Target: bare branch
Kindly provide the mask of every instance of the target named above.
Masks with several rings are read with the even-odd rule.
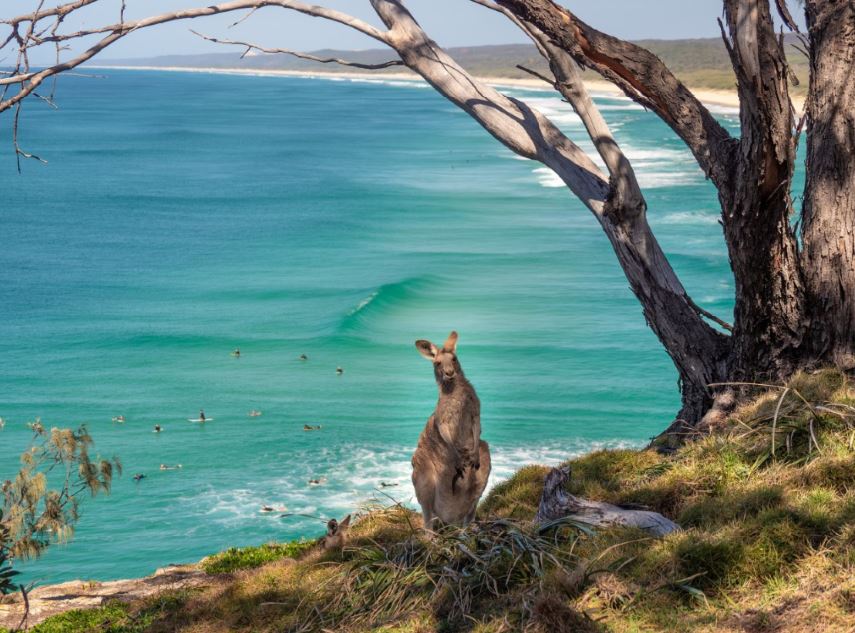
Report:
[[[550,121],[540,113],[519,100],[507,97],[471,76],[425,33],[399,0],[371,0],[372,5],[388,29],[388,42],[408,67],[420,75],[440,93],[470,115],[492,135],[517,154],[541,162],[552,169],[593,213],[601,214],[608,194],[608,183],[598,167],[585,152],[569,139]]]
[[[48,17],[63,17],[80,8],[98,1],[99,0],[75,0],[75,1],[60,5],[48,9],[38,10],[34,13],[29,13],[12,18],[0,20],[0,24],[5,24],[15,26],[28,21],[39,21]]]
[[[779,15],[786,26],[792,31],[800,34],[800,30],[789,11],[786,0],[775,0],[777,10]]]
[[[657,113],[685,142],[706,174],[717,184],[726,183],[729,177],[733,145],[731,137],[706,108],[673,74],[660,59],[642,47],[619,39],[594,29],[565,8],[550,0],[497,0],[497,4],[509,10],[523,22],[534,25],[546,35],[551,43],[570,54],[580,65],[592,69],[623,90],[627,96]]]
[[[699,306],[692,300],[690,296],[686,295],[686,300],[697,313],[714,322],[726,330],[732,333],[733,326],[715,315]]]
[[[518,64],[515,67],[533,76],[534,77],[543,81],[555,89],[556,83],[555,78],[551,78],[544,75],[534,70],[522,65]]]
[[[240,18],[236,21],[229,25],[228,29],[230,29],[240,24],[252,16],[259,8],[253,8],[247,12],[244,16]]]
[[[706,386],[719,373],[727,347],[727,338],[705,322],[687,300],[686,292],[661,249],[647,222],[643,200],[630,165],[618,147],[580,80],[576,66],[545,37],[538,39],[546,50],[561,91],[573,104],[613,176],[607,184],[592,160],[540,114],[519,101],[509,98],[482,84],[468,74],[423,32],[399,0],[370,0],[389,30],[390,43],[409,67],[419,73],[438,91],[469,114],[494,136],[517,154],[540,161],[555,171],[573,193],[583,201],[598,219],[612,246],[634,293],[638,296],[648,322],[672,357],[684,382]],[[530,36],[540,32],[531,26]],[[520,23],[530,26],[526,20],[520,19]]]
[[[20,84],[19,92],[8,99],[0,98],[0,112],[11,108],[31,94],[45,79],[74,68],[87,61],[121,38],[137,30],[173,21],[190,19],[241,10],[265,7],[279,7],[340,23],[387,44],[388,34],[359,19],[342,12],[319,6],[305,4],[296,0],[234,0],[220,4],[166,13],[134,21],[122,22],[113,25],[62,35],[55,34],[35,40],[36,45],[48,42],[67,41],[97,34],[108,34],[73,59],[52,66],[36,72],[30,72],[28,67],[21,70],[20,61],[16,66],[16,74],[0,79],[0,86]],[[51,16],[65,16],[70,12],[93,1],[80,1],[52,9],[38,11],[33,14],[4,21],[12,26],[16,39],[21,39],[17,32],[18,24],[29,20],[32,29],[39,19]],[[25,51],[28,46],[22,44]]]
[[[529,37],[544,59],[548,59],[549,55],[542,47],[540,40],[529,33],[525,25],[510,11],[504,7],[500,6],[492,0],[469,0],[472,2],[479,5],[502,14],[507,18]]]
[[[233,1],[209,6],[166,13],[134,21],[118,23],[58,36],[41,38],[38,43],[68,40],[107,33],[128,32],[172,21],[190,19],[248,9],[255,10],[266,7],[277,7],[293,10],[314,17],[318,17],[340,23],[377,40],[385,43],[385,34],[363,20],[342,12],[322,6],[306,4],[297,0],[233,0]]]
[[[243,53],[242,57],[252,50],[256,50],[268,54],[287,54],[302,59],[319,62],[324,64],[333,63],[344,66],[370,70],[375,70],[404,65],[401,60],[390,60],[385,62],[374,64],[355,62],[333,57],[319,57],[309,53],[280,48],[269,48],[260,46],[252,43],[236,40],[227,40],[208,36],[191,29],[191,32],[201,38],[214,43],[229,45],[239,45],[245,47],[246,51]]]

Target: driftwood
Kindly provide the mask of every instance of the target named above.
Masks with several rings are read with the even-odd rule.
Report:
[[[660,514],[652,511],[626,508],[607,503],[582,499],[567,492],[564,487],[570,476],[570,467],[552,468],[546,477],[543,493],[535,520],[539,525],[561,518],[568,518],[584,523],[601,527],[615,526],[636,527],[657,536],[662,536],[681,529],[679,525]]]

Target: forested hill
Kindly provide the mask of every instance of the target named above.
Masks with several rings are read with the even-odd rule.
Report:
[[[720,38],[673,40],[638,40],[638,44],[658,55],[682,80],[692,87],[728,90],[734,88],[735,80],[725,48]],[[298,59],[287,55],[250,55],[242,59],[238,51],[193,55],[171,55],[146,58],[104,60],[99,65],[266,69],[272,70],[360,72],[360,70],[332,64],[326,64]],[[486,46],[454,47],[448,49],[449,53],[468,70],[477,76],[519,78],[530,76],[516,66],[521,65],[544,72],[547,67],[532,45],[520,44]],[[393,54],[383,49],[352,51],[324,49],[311,53],[320,57],[338,57],[361,63],[380,63],[394,58]],[[807,66],[804,56],[792,46],[794,40],[788,39],[787,52],[801,85],[796,89],[797,93],[806,86]],[[402,71],[401,67],[393,67],[384,72]]]

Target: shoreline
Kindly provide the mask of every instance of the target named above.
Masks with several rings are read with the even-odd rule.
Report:
[[[254,76],[285,77],[336,80],[349,79],[381,81],[385,80],[419,82],[425,81],[419,76],[409,72],[384,72],[380,73],[362,72],[281,70],[234,68],[167,66],[142,66],[100,65],[85,65],[83,68],[107,70],[135,70]],[[739,107],[739,99],[736,90],[731,91],[689,87],[693,94],[705,105],[735,109]],[[503,87],[532,89],[548,91],[552,90],[545,82],[537,79],[484,76],[476,76],[477,79],[495,87]],[[627,98],[621,90],[611,83],[600,80],[584,80],[585,85],[591,93],[602,96]],[[803,109],[803,98],[793,98],[797,110]]]

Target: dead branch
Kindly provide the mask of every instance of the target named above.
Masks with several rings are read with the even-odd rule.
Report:
[[[246,48],[245,52],[241,55],[241,58],[245,57],[248,52],[255,50],[267,54],[284,54],[307,60],[314,61],[326,64],[332,63],[344,66],[358,68],[368,70],[377,70],[395,66],[404,66],[402,60],[391,60],[376,64],[372,64],[349,61],[344,59],[332,57],[319,57],[309,53],[280,48],[270,48],[243,41],[235,40],[221,39],[203,34],[191,29],[191,32],[203,39],[214,43],[228,45],[239,45]]]
[[[523,22],[534,25],[545,34],[554,45],[570,54],[577,63],[593,70],[623,90],[628,97],[655,112],[670,126],[687,145],[705,173],[717,183],[727,182],[732,150],[731,137],[706,108],[674,75],[660,59],[642,47],[601,32],[588,25],[567,9],[550,0],[496,0],[497,4],[507,9]]]
[[[663,536],[681,529],[679,525],[659,513],[647,510],[625,508],[607,503],[584,499],[568,493],[564,488],[570,477],[570,467],[552,468],[545,478],[544,487],[535,520],[541,526],[560,519],[568,519],[600,527],[610,527],[617,526],[638,528],[656,536]]]

